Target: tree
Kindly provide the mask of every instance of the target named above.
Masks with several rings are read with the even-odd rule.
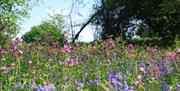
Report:
[[[28,12],[31,8],[36,2],[35,3],[30,0],[0,0],[0,36],[13,37],[14,37],[14,36],[18,31],[20,27],[19,26],[19,25],[23,19],[23,18],[27,18],[29,17],[29,13]]]
[[[78,40],[78,38],[80,34],[86,26],[92,22],[95,17],[96,16],[101,12],[103,11],[101,10],[98,11],[91,16],[88,20],[89,21],[86,21],[80,29],[79,31],[75,36],[72,41],[74,43],[77,38]]]
[[[30,31],[26,33],[23,37],[25,42],[28,43],[33,43],[38,44],[36,43],[45,44],[50,44],[58,42],[61,43],[64,41],[64,37],[61,32],[63,30],[61,30],[55,26],[48,22],[42,22],[41,24],[37,26],[33,26]]]
[[[101,0],[101,3],[97,3],[95,10],[96,16],[93,16],[93,18],[91,21],[94,25],[101,26],[101,38],[104,39],[109,38],[107,37],[113,35],[113,38],[120,36],[124,39],[130,38],[134,36],[134,35],[142,37],[159,37],[163,39],[164,40],[164,44],[172,44],[175,38],[174,36],[180,37],[180,31],[178,31],[180,28],[180,1],[178,0],[150,0]],[[74,39],[77,39],[77,36],[81,33],[77,33]],[[138,22],[142,22],[140,23],[138,25]],[[97,12],[99,12],[101,13],[97,13]]]
[[[64,20],[62,15],[54,11],[52,13],[54,14],[48,14],[49,18],[48,18],[44,21],[47,22],[51,24],[57,28],[61,30],[62,29],[64,29],[65,25],[64,24]]]

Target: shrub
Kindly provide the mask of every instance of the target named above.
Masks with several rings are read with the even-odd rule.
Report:
[[[23,37],[24,37],[24,41],[27,43],[36,43],[36,44],[38,43],[43,44],[48,43],[63,42],[64,40],[63,33],[62,35],[61,30],[51,24],[47,22],[44,22],[40,24],[40,25],[32,27],[29,33],[28,31]]]
[[[127,44],[131,44],[129,43],[134,44],[141,46],[162,46],[163,44],[163,42],[161,38],[133,38],[135,39],[130,39],[126,40]]]

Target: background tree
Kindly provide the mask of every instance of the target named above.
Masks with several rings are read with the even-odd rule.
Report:
[[[47,22],[51,24],[57,28],[61,30],[64,29],[65,25],[64,19],[62,15],[54,11],[52,13],[54,14],[48,14],[49,17],[43,22]]]
[[[179,39],[180,31],[179,31],[180,27],[180,15],[180,1],[178,0],[149,0],[100,0],[101,2],[102,3],[97,3],[95,8],[95,12],[87,22],[88,23],[92,23],[96,26],[101,26],[100,30],[98,31],[102,31],[101,34],[101,39],[105,39],[112,35],[114,39],[115,38],[119,36],[120,36],[125,40],[129,38],[132,38],[134,35],[139,36],[142,38],[147,37],[153,38],[154,37],[158,37],[162,39],[163,43],[163,45],[166,44],[173,44],[176,35]],[[78,39],[77,38],[80,33],[81,32],[78,32],[75,37],[74,39]],[[87,24],[83,24],[86,26]],[[82,28],[84,27],[83,25]]]
[[[61,30],[55,26],[48,22],[42,22],[41,24],[37,26],[33,26],[30,31],[26,33],[23,37],[24,37],[24,41],[27,43],[33,43],[38,44],[36,43],[45,44],[50,44],[55,43],[57,42],[62,44],[64,40],[64,37],[61,32],[63,30]]]

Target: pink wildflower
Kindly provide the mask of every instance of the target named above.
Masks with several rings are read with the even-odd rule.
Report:
[[[111,63],[111,61],[109,60],[107,60],[107,65],[110,65]]]
[[[28,62],[31,66],[32,62],[30,59]]]
[[[109,45],[111,45],[114,49],[116,46],[114,42],[113,39],[107,39],[108,46]]]
[[[17,65],[14,63],[10,64],[15,67]]]
[[[172,53],[171,55],[171,59],[174,60],[178,59],[177,58],[177,57],[176,53]]]
[[[153,71],[156,72],[157,75],[161,75],[159,74],[161,73],[157,65],[153,65],[152,68]]]
[[[19,49],[18,48],[17,44],[13,44],[12,46],[13,52],[15,52]]]
[[[128,49],[131,50],[135,47],[131,44],[128,44]]]
[[[146,51],[149,52],[152,50],[148,47],[147,49],[146,47]]]
[[[149,65],[152,66],[153,64],[153,60],[150,60]]]
[[[158,71],[158,67],[155,65],[153,65],[152,68],[153,71]]]
[[[80,63],[77,61],[75,61],[76,66],[78,64]]]
[[[138,69],[142,72],[144,72],[146,68],[143,66],[142,66]]]
[[[21,50],[18,51],[20,52],[18,53],[23,54],[23,51]]]
[[[153,54],[157,54],[158,52],[159,51],[155,48],[154,50],[153,48]]]
[[[135,84],[138,85],[140,84],[142,79],[141,75],[139,75],[135,80]]]
[[[5,66],[3,66],[2,69],[4,72],[4,73],[8,73],[10,71],[9,67]]]
[[[97,44],[97,40],[95,40],[92,45],[92,46],[95,51]]]
[[[96,45],[94,45],[93,47],[94,51],[96,49]]]
[[[70,63],[71,67],[72,66],[79,64],[80,63],[76,60],[75,62],[75,60],[71,58]]]
[[[172,60],[177,60],[177,54],[173,52],[167,52],[169,53],[165,53],[167,54],[165,55],[167,59]]]
[[[5,53],[4,48],[3,50],[0,46],[0,55],[3,55]]]
[[[68,64],[69,63],[69,59],[67,58],[64,62],[64,64]]]
[[[75,65],[75,61],[71,58],[70,63],[71,66],[74,66]]]
[[[63,65],[65,63],[63,62],[59,62],[60,65]]]
[[[66,44],[65,43],[63,50],[63,52],[70,52],[71,50],[71,49],[70,45]]]
[[[180,54],[180,49],[177,49],[176,52],[178,54]]]

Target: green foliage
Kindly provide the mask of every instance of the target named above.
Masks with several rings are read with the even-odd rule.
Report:
[[[131,44],[129,43],[135,44],[141,46],[163,46],[162,43],[163,45],[162,40],[161,38],[135,38],[133,39],[128,39],[126,40],[127,44]]]
[[[49,14],[49,19],[47,19],[47,23],[48,22],[56,27],[60,29],[63,29],[65,27],[64,22],[63,16],[62,15],[57,13],[56,15],[56,13],[55,11],[53,15]]]
[[[135,44],[139,46],[145,46],[143,47],[147,46],[145,47],[149,46],[154,47],[156,46],[164,48],[168,47],[172,47],[173,48],[178,47],[179,43],[177,40],[175,41],[163,40],[165,39],[158,37],[160,38],[156,37],[151,38],[145,37],[147,38],[137,38],[129,39],[125,40],[128,45],[130,43]]]
[[[158,37],[162,39],[162,44],[160,45],[170,45],[174,44],[175,36],[180,36],[180,30],[179,32],[180,26],[180,1],[178,0],[158,0],[160,1],[154,0],[100,0],[100,4],[98,3],[96,8],[95,9],[97,14],[93,21],[94,24],[102,27],[102,32],[101,37],[102,39],[106,39],[108,35],[113,35],[113,37],[117,37],[120,36],[124,39],[127,39],[128,37],[132,38],[134,35],[139,36],[142,38],[150,37],[148,38]],[[136,22],[134,23],[131,22]],[[158,43],[160,42],[155,42]]]
[[[40,25],[32,27],[31,30],[24,35],[24,41],[28,43],[39,43],[44,44],[49,42],[54,43],[58,42],[62,42],[65,40],[63,39],[64,37],[62,34],[60,29],[51,24],[47,22],[44,22],[40,24]]]
[[[18,31],[20,29],[19,25],[21,21],[22,20],[24,19],[22,18],[28,18],[29,16],[28,10],[29,11],[31,8],[33,4],[34,6],[33,2],[30,2],[33,0],[0,0],[0,37],[2,34],[6,34],[9,37],[14,37],[14,36]]]

